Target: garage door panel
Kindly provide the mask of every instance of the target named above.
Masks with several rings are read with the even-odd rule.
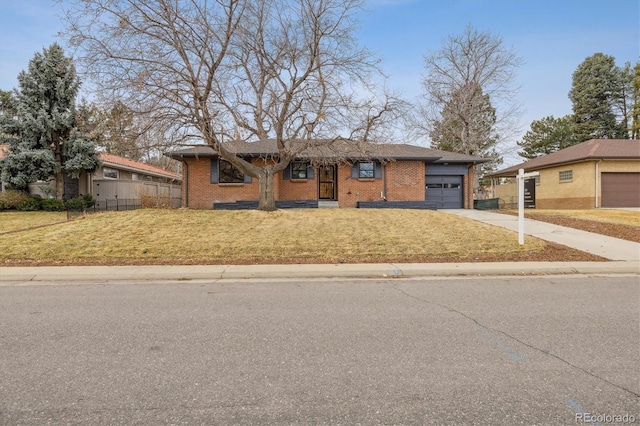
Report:
[[[601,187],[602,207],[640,207],[640,173],[601,173]]]
[[[436,203],[439,208],[450,208],[454,209],[459,208],[463,208],[463,201],[462,192],[463,176],[452,176],[440,175],[436,176],[428,175],[425,177],[426,185],[425,199],[430,202]]]

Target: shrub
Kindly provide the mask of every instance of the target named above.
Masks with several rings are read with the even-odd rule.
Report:
[[[5,190],[7,191],[0,192],[0,210],[9,209],[16,209],[24,202],[29,198],[28,194],[24,192],[9,190]]]
[[[34,197],[27,197],[17,208],[18,210],[25,211],[36,211],[40,209],[41,207],[41,199]]]
[[[92,196],[91,194],[86,194],[82,196],[84,202],[85,208],[93,207],[95,204],[95,200]]]
[[[48,198],[43,200],[42,201],[42,209],[46,211],[60,211],[64,210],[64,204],[61,200],[53,198]]]
[[[67,200],[66,205],[67,209],[72,210],[84,210],[95,205],[95,201],[89,193],[85,195],[81,196]]]

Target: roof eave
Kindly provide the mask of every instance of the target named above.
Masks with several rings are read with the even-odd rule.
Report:
[[[159,177],[177,180],[181,180],[181,177],[177,177],[173,175],[160,173],[161,172],[156,172],[124,165],[107,161],[101,160],[102,165],[116,169],[137,173],[154,176],[155,177]]]

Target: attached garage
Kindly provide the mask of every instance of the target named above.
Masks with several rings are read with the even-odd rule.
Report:
[[[640,207],[640,173],[601,173],[601,187],[602,207]]]
[[[425,178],[425,200],[436,205],[438,209],[455,209],[464,208],[464,176],[468,173],[468,169],[466,165],[452,164],[445,165],[427,164]]]
[[[427,176],[426,181],[425,200],[436,203],[438,209],[454,209],[463,208],[463,176]]]

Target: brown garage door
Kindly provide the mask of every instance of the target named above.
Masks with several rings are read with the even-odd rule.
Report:
[[[640,173],[601,173],[602,193],[602,207],[640,207]]]

